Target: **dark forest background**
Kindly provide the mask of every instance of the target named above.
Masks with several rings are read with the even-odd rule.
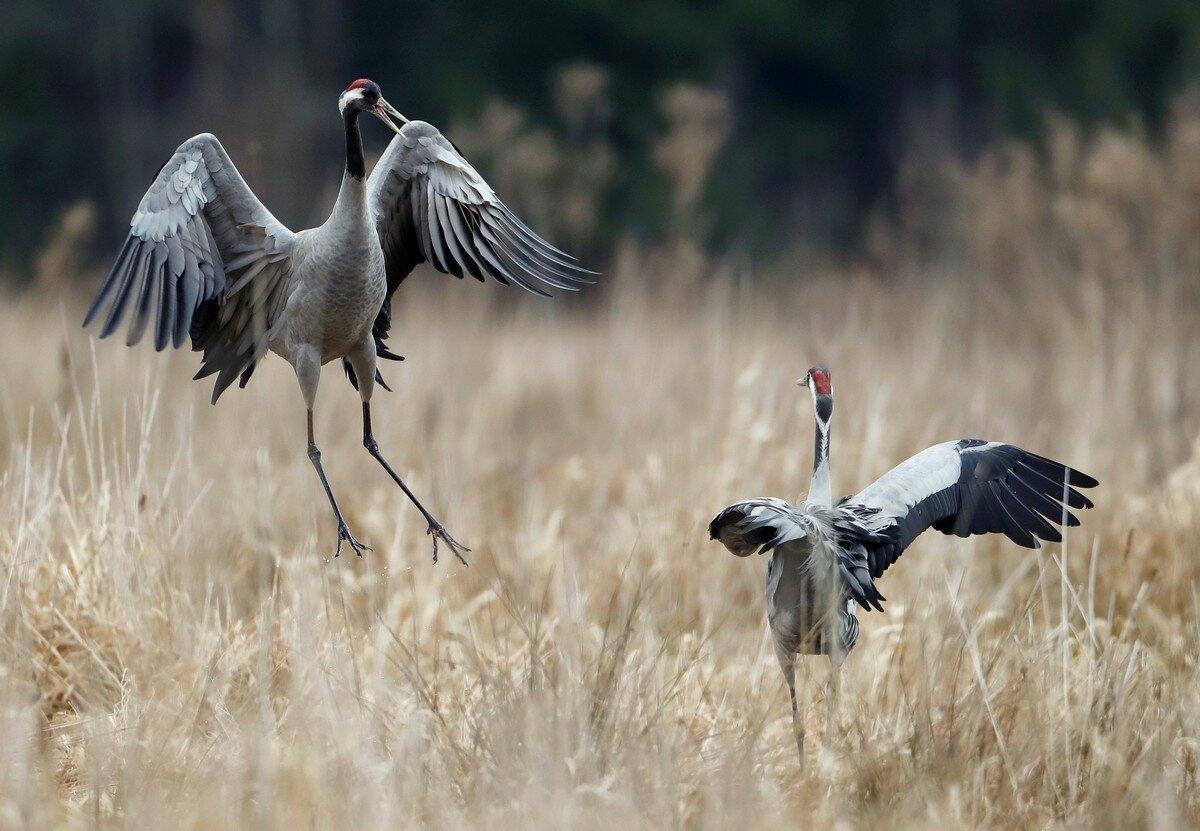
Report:
[[[508,201],[544,224],[555,240],[601,256],[615,239],[668,237],[683,222],[709,246],[761,253],[800,242],[845,251],[860,242],[870,217],[896,212],[905,159],[968,158],[986,144],[1011,135],[1037,144],[1049,112],[1086,124],[1134,125],[1152,140],[1176,95],[1188,88],[1200,68],[1200,4],[1190,0],[881,0],[849,3],[649,0],[555,0],[368,3],[348,0],[291,0],[159,2],[148,0],[11,0],[0,7],[0,268],[16,279],[29,273],[31,258],[75,207],[86,206],[88,228],[78,243],[96,253],[112,250],[146,185],[177,143],[200,131],[217,133],[260,198],[288,225],[305,228],[325,217],[342,163],[335,98],[353,78],[371,77],[406,116],[432,121],[459,144]],[[367,132],[368,153],[379,153],[389,135],[380,126]]]

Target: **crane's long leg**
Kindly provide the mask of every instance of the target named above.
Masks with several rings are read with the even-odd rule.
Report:
[[[789,691],[791,699],[793,730],[798,752],[799,765],[803,766],[805,761],[805,730],[802,717],[799,712],[797,702],[794,680],[789,680]]]
[[[370,406],[369,401],[363,401],[363,444],[370,454],[375,458],[422,514],[428,523],[428,533],[433,539],[433,560],[435,564],[438,560],[438,541],[442,539],[463,565],[469,565],[463,554],[471,550],[455,540],[444,527],[421,503],[381,454],[372,433]]]
[[[468,564],[463,554],[471,550],[455,540],[444,527],[422,504],[381,454],[372,432],[370,404],[376,379],[377,354],[374,339],[368,335],[353,349],[346,356],[355,374],[363,409],[363,444],[372,457],[379,463],[423,515],[428,524],[428,533],[433,539],[433,563],[438,561],[439,540],[443,541],[464,565]]]
[[[830,666],[829,674],[825,686],[825,741],[828,746],[833,740],[838,720],[838,702],[841,667],[848,653],[847,632],[836,632],[831,624],[828,634],[833,645],[828,655]],[[849,639],[855,640],[857,636],[857,621],[850,614],[853,632]],[[832,617],[840,624],[840,628],[847,626],[844,616],[840,614]]]
[[[789,691],[792,714],[792,726],[798,752],[799,763],[803,767],[805,760],[805,733],[804,720],[798,706],[795,679],[795,653],[786,653],[777,646],[777,654]]]
[[[344,542],[349,544],[356,554],[361,558],[363,550],[372,550],[352,535],[336,501],[321,462],[321,454],[315,443],[313,421],[313,409],[307,409],[307,419],[308,455],[316,470],[338,523],[338,539],[337,548],[334,556],[338,557]]]
[[[338,523],[338,542],[334,557],[339,556],[343,543],[348,543],[358,556],[362,556],[363,550],[371,550],[352,535],[336,501],[321,462],[321,454],[315,443],[313,411],[321,368],[320,353],[315,347],[305,344],[296,347],[291,357],[307,410],[307,450],[310,460],[315,468]]]
[[[828,747],[833,741],[838,719],[838,698],[841,667],[857,640],[858,634],[858,622],[854,612],[853,602],[842,597],[838,589],[831,589],[831,603],[830,610],[825,616],[821,634],[823,642],[828,645],[827,655],[830,662],[830,671],[825,686],[825,742]],[[837,608],[843,603],[845,608]]]
[[[825,690],[826,696],[826,727],[827,737],[832,735],[837,722],[837,710],[840,680],[840,673],[841,661],[831,664],[830,671]]]

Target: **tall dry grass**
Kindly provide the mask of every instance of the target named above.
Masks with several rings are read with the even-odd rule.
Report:
[[[786,826],[924,828],[1175,828],[1200,826],[1200,592],[1200,372],[1200,313],[1195,275],[1153,241],[1172,200],[1146,195],[1187,187],[1182,174],[1131,179],[1132,195],[1046,174],[1048,162],[1029,155],[1027,169],[991,160],[947,174],[958,257],[883,272],[779,273],[751,282],[735,267],[698,260],[694,249],[626,250],[590,300],[494,302],[505,292],[427,274],[406,284],[397,303],[396,347],[409,357],[376,407],[379,444],[456,536],[476,548],[471,567],[429,563],[429,544],[415,512],[360,447],[356,396],[332,366],[319,395],[317,431],[334,487],[369,556],[331,559],[335,528],[303,449],[303,408],[288,368],[274,359],[214,409],[191,376],[196,357],[96,343],[78,329],[83,292],[44,291],[6,300],[0,321],[0,828],[563,828]],[[881,582],[887,611],[863,616],[863,637],[846,665],[839,721],[831,733],[821,724],[822,661],[803,661],[812,764],[797,768],[785,690],[765,636],[761,559],[737,560],[704,538],[707,518],[734,498],[765,493],[795,498],[808,482],[811,415],[792,381],[816,361],[835,373],[834,486],[848,493],[930,442],[968,435],[1015,441],[1100,477],[1096,507],[1062,544],[1025,552],[1002,539],[923,536]],[[1146,212],[1144,234],[1116,240],[1104,222],[1064,243],[1064,217],[1111,213],[1118,229],[1127,210]],[[1200,163],[1117,136],[1155,171]],[[1075,148],[1080,172],[1114,150],[1105,137]],[[1168,238],[1175,252],[1196,244],[1181,227]],[[1056,211],[1070,193],[1091,209]]]

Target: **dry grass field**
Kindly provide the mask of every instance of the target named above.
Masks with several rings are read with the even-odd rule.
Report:
[[[4,299],[0,326],[0,828],[663,828],[794,827],[1171,829],[1200,826],[1200,442],[1200,177],[1186,153],[1200,132],[1184,118],[1164,151],[1115,134],[1085,146],[1062,126],[1045,164],[1012,147],[947,176],[959,253],[929,264],[886,238],[876,242],[888,270],[838,271],[781,263],[753,277],[687,249],[623,252],[592,296],[546,301],[432,275],[416,276],[398,295],[395,346],[409,361],[383,367],[396,392],[377,398],[377,435],[384,451],[456,536],[475,549],[469,569],[447,558],[434,567],[420,517],[360,446],[357,398],[335,365],[326,368],[317,412],[318,442],[352,528],[374,552],[332,559],[335,527],[304,450],[303,407],[289,367],[272,357],[248,386],[209,407],[209,386],[189,381],[197,357],[97,342],[78,328],[87,290],[70,283]],[[1000,538],[921,537],[881,582],[886,612],[862,615],[863,634],[845,669],[838,723],[823,725],[824,660],[803,661],[811,760],[797,766],[785,688],[765,635],[762,559],[736,560],[705,536],[709,516],[739,496],[801,494],[811,466],[811,405],[793,381],[817,361],[834,370],[834,490],[849,494],[928,443],[973,435],[1016,442],[1098,476],[1097,505],[1063,543],[1028,552]]]

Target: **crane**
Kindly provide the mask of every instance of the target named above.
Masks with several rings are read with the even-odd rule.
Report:
[[[797,704],[795,655],[827,655],[831,667],[826,689],[826,724],[832,721],[840,667],[860,634],[855,606],[882,611],[883,596],[874,583],[928,527],[960,537],[999,532],[1022,547],[1037,548],[1040,540],[1062,542],[1062,535],[1054,526],[1079,526],[1079,520],[1068,509],[1089,509],[1094,504],[1075,489],[1096,487],[1097,480],[1067,466],[1009,444],[970,438],[933,445],[902,463],[857,494],[833,503],[830,473],[830,426],[833,408],[832,378],[827,367],[814,366],[797,382],[811,391],[815,420],[814,464],[809,493],[801,507],[773,497],[742,500],[720,511],[709,524],[709,535],[738,557],[770,552],[765,587],[767,616],[775,651],[789,690],[797,749],[803,763],[805,735]]]
[[[273,351],[293,366],[307,410],[307,450],[337,522],[337,557],[346,542],[361,558],[365,546],[351,533],[328,482],[314,437],[313,414],[321,367],[338,358],[362,402],[362,444],[426,518],[436,564],[439,539],[464,563],[466,550],[421,503],[380,452],[372,431],[371,400],[376,382],[389,390],[377,368],[377,359],[403,360],[387,348],[393,293],[418,263],[427,262],[442,273],[500,281],[546,297],[545,287],[577,291],[595,275],[535,234],[508,208],[449,140],[427,122],[406,119],[382,97],[378,84],[359,78],[343,91],[337,101],[345,132],[346,162],[339,192],[328,219],[318,228],[293,232],[277,220],[250,190],[215,135],[202,133],[181,144],[153,180],[132,218],[127,239],[85,316],[85,328],[106,312],[99,337],[113,335],[128,314],[127,345],[135,346],[150,329],[156,351],[187,342],[204,355],[195,379],[216,375],[212,404],[237,379],[244,388],[262,357]],[[397,133],[367,179],[358,119],[367,112]]]

